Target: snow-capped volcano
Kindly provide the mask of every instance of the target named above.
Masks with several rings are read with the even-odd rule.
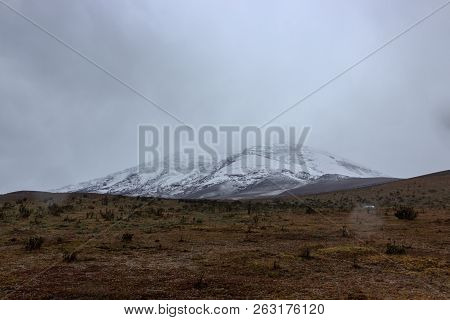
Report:
[[[288,146],[262,146],[250,148],[215,162],[211,160],[194,161],[181,157],[170,157],[160,162],[150,170],[142,170],[143,167],[133,167],[101,178],[62,188],[55,191],[62,192],[84,192],[118,194],[136,196],[151,196],[181,198],[237,198],[276,195],[291,189],[315,182],[319,179],[371,178],[382,176],[379,172],[369,169],[329,153],[305,146],[300,149],[296,149]]]

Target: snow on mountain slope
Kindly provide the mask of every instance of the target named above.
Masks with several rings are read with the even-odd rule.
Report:
[[[299,150],[293,149],[287,146],[262,146],[250,148],[221,160],[217,164],[211,161],[193,162],[186,159],[168,159],[160,162],[156,169],[149,172],[141,172],[137,166],[101,178],[62,188],[54,191],[61,192],[86,192],[119,194],[137,196],[184,197],[201,198],[232,197],[275,195],[290,189],[302,186],[313,182],[320,178],[347,177],[367,178],[380,177],[380,173],[363,167],[344,159],[319,150],[304,146]]]

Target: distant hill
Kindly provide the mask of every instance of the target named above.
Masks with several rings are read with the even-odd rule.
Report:
[[[280,198],[301,200],[307,198],[321,200],[335,201],[344,199],[359,203],[368,203],[380,206],[396,206],[403,205],[444,208],[450,208],[450,171],[443,171],[408,179],[396,180],[391,181],[382,179],[373,179],[374,185],[364,186],[366,179],[351,179],[349,185],[346,181],[329,186],[325,183],[323,187],[311,185],[310,188],[299,188],[290,192],[284,192]],[[331,190],[337,186],[341,190]],[[349,186],[346,190],[345,186]]]

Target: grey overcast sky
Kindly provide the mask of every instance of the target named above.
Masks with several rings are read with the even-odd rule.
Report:
[[[154,100],[188,124],[195,126],[206,124],[260,125],[445,2],[447,0],[308,0],[271,0],[176,0],[127,1],[49,0],[31,1],[1,0],[8,3]],[[177,124],[171,119],[0,4],[0,193],[26,189],[44,190],[89,179],[137,165],[137,125],[142,123],[155,124]],[[392,176],[407,177],[450,168],[450,6],[443,10],[302,104],[276,120],[273,125],[312,126],[308,144],[342,156]]]

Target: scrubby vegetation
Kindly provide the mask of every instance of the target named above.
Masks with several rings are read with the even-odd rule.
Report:
[[[122,242],[131,242],[133,238],[134,235],[130,233],[124,233],[122,236]]]
[[[67,263],[71,263],[76,261],[77,259],[77,252],[75,251],[64,251],[63,256],[63,261]]]
[[[0,196],[0,294],[9,298],[24,298],[159,299],[237,299],[241,298],[262,299],[282,298],[289,299],[366,299],[449,298],[448,274],[450,257],[446,244],[450,228],[449,203],[450,183],[437,186],[421,185],[417,183],[416,187],[391,189],[384,187],[371,188],[371,192],[362,190],[296,198],[268,199],[245,201],[166,199],[84,194],[65,195],[28,193]],[[397,217],[400,207],[414,208],[421,215],[412,223],[406,223]],[[374,203],[374,210],[366,210],[361,204]],[[38,275],[31,284],[26,281],[31,275]],[[426,195],[421,196],[422,190],[436,190]],[[405,211],[403,220],[412,216]],[[16,290],[18,283],[26,284]],[[418,199],[413,205],[409,199]]]
[[[36,250],[40,249],[44,241],[45,240],[41,237],[34,236],[29,238],[28,238],[25,244],[25,250],[30,251]]]
[[[396,210],[395,215],[398,219],[407,220],[412,220],[416,219],[417,215],[418,215],[415,209],[411,207],[401,207]]]
[[[31,215],[32,211],[25,206],[21,204],[18,210],[19,217],[22,219],[26,219]]]
[[[64,212],[63,208],[62,208],[56,204],[52,203],[54,204],[49,205],[48,208],[48,213],[51,215],[55,216],[59,216]]]
[[[301,250],[300,257],[306,259],[311,259],[312,257],[312,252],[311,248],[307,247]]]
[[[406,247],[403,245],[398,245],[394,242],[392,243],[388,243],[386,247],[386,254],[391,255],[393,255],[406,254]]]

